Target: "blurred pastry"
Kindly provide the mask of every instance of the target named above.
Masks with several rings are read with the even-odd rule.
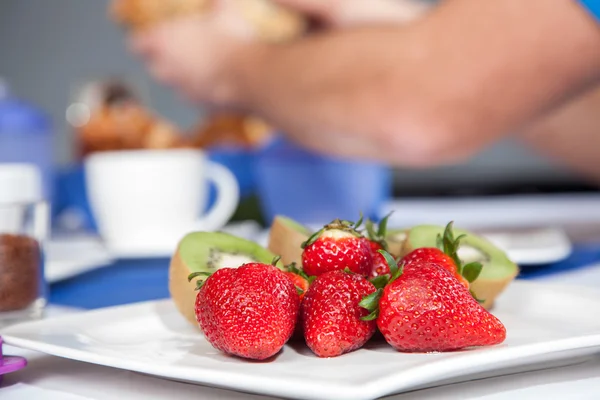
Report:
[[[82,92],[79,103],[86,105],[89,110],[89,119],[86,123],[76,127],[77,138],[80,145],[81,156],[96,152],[107,151],[149,149],[165,149],[181,147],[185,145],[184,140],[175,126],[165,120],[154,115],[138,98],[131,88],[125,84],[117,81],[90,83]]]
[[[199,126],[190,136],[190,141],[192,146],[202,148],[208,148],[223,145],[231,145],[249,148],[254,148],[270,138],[273,133],[273,129],[261,120],[255,117],[236,114],[222,113],[212,115],[207,121]]]
[[[157,121],[147,130],[143,143],[143,147],[147,149],[169,149],[182,147],[186,145],[185,141],[179,133],[176,127],[165,121]]]
[[[208,12],[211,7],[213,0],[113,0],[110,9],[110,15],[118,23],[128,29],[138,30],[177,16]],[[287,40],[296,37],[305,32],[307,28],[307,21],[303,15],[282,7],[269,0],[233,0],[236,7],[254,30],[257,37],[262,40],[276,42]]]
[[[83,92],[79,101],[89,107],[89,121],[76,129],[81,147],[82,155],[100,151],[108,151],[141,148],[144,134],[153,122],[152,116],[145,110],[131,90],[118,82],[109,81],[104,83],[93,83],[87,86]]]

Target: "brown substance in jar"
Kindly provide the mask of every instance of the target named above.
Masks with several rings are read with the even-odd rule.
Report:
[[[35,239],[25,236],[20,235],[0,234],[0,312],[19,311],[27,308],[39,297],[40,264],[41,260],[40,247],[38,243]]]

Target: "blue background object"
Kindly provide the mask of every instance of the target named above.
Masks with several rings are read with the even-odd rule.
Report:
[[[52,200],[54,195],[54,168],[53,145],[54,137],[52,124],[48,116],[34,105],[20,99],[11,96],[6,85],[0,80],[0,163],[23,163],[34,164],[39,169],[42,178],[43,196],[47,199]]]
[[[596,244],[576,245],[571,255],[566,260],[551,264],[528,266],[522,269],[520,276],[521,279],[535,279],[540,277],[571,270],[575,270],[581,268],[600,262],[600,243]]]
[[[50,287],[50,300],[52,304],[89,309],[93,309],[116,305],[120,305],[144,301],[169,298],[168,283],[168,275],[169,259],[149,259],[147,260],[135,260],[119,261],[112,265],[85,273],[68,280],[58,282]]]
[[[600,0],[579,0],[582,5],[595,17],[598,22],[600,22]]]
[[[284,215],[304,224],[323,224],[338,218],[354,221],[358,219],[360,213],[375,220],[378,218],[381,206],[390,198],[392,189],[392,170],[387,166],[374,163],[368,163],[325,157],[300,148],[282,138],[278,138],[257,152],[255,166],[257,193],[261,201],[263,215],[269,225],[277,214]]]

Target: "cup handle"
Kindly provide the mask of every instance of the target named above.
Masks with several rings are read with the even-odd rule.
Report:
[[[231,171],[222,165],[208,161],[207,164],[207,178],[215,184],[217,191],[215,203],[208,212],[195,223],[196,231],[213,231],[221,229],[229,220],[235,212],[239,203],[239,188],[237,180]]]

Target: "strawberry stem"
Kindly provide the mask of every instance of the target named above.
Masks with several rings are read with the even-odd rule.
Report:
[[[388,283],[391,283],[400,277],[403,273],[403,266],[398,264],[398,263],[391,255],[391,254],[384,250],[377,250],[383,256],[385,260],[388,265],[391,275],[390,279]]]
[[[469,283],[473,283],[479,276],[482,270],[483,266],[481,263],[477,262],[473,262],[468,264],[463,267],[462,275]]]
[[[377,319],[379,315],[379,309],[378,309],[376,310],[375,310],[368,315],[364,317],[359,318],[364,321],[372,321]]]
[[[273,258],[272,265],[275,266],[278,264],[281,259],[281,256],[277,256]]]
[[[365,304],[360,304],[360,306],[366,309],[371,312],[366,316],[359,318],[364,321],[371,321],[376,319],[379,315],[379,301],[383,293],[383,289],[379,289],[371,295],[367,296],[361,303],[365,302]]]
[[[379,223],[377,235],[382,238],[385,238],[387,234],[387,226],[389,219],[393,213],[394,212],[391,212],[383,218]]]
[[[370,314],[366,316],[361,318],[361,320],[368,321],[376,319],[378,315],[379,311],[379,302],[383,294],[383,289],[379,288],[374,292],[367,296],[363,298],[359,304],[359,306],[366,309]]]
[[[387,251],[388,249],[386,238],[387,232],[387,221],[391,214],[390,213],[380,221],[377,232],[375,230],[374,223],[369,219],[366,220],[365,225],[367,232],[368,239],[373,242],[378,243],[383,249]]]
[[[301,244],[301,248],[304,249],[309,246],[315,243],[320,236],[327,230],[338,230],[342,231],[347,232],[357,237],[364,237],[357,229],[363,222],[363,217],[361,212],[361,217],[357,223],[350,221],[336,219],[330,223],[326,225],[320,230],[311,235],[306,241]]]
[[[398,265],[398,263],[391,255],[391,254],[384,250],[377,250],[384,258],[390,270],[391,275],[382,275],[374,278],[370,281],[377,289],[375,292],[366,297],[359,303],[360,307],[367,309],[371,313],[365,317],[361,317],[361,320],[366,321],[376,320],[379,315],[379,302],[383,294],[384,288],[402,275],[403,271],[403,267]]]
[[[324,231],[324,229],[321,229],[310,236],[306,241],[301,244],[301,248],[303,249],[313,244]]]
[[[308,281],[310,285],[316,278],[316,276],[310,276],[310,277],[302,270],[298,268],[296,263],[292,261],[292,263],[286,266],[285,267],[287,271],[297,275]]]
[[[474,282],[478,277],[483,267],[481,263],[476,262],[465,265],[464,266],[458,255],[458,250],[460,246],[460,241],[466,237],[468,237],[464,234],[460,235],[454,239],[453,226],[454,222],[452,220],[446,227],[442,236],[438,235],[437,238],[437,245],[439,249],[452,258],[456,266],[458,274],[462,276],[470,283]]]
[[[190,282],[194,279],[202,276],[206,277],[210,277],[212,273],[204,272],[197,272],[190,274],[188,277],[188,282]],[[197,291],[201,289],[204,284],[205,280],[199,280],[196,282],[196,286],[195,290]]]
[[[484,302],[486,301],[478,298],[477,298],[476,294],[471,290],[470,289],[470,293],[476,301],[480,304],[486,303]]]
[[[212,274],[211,273],[205,272],[197,272],[190,274],[188,277],[188,282],[190,282],[194,279],[201,276],[208,277]]]
[[[360,216],[359,220],[355,223],[353,227],[354,229],[358,229],[362,224],[364,219],[363,213],[361,212],[360,211]]]
[[[375,232],[374,228],[374,224],[370,219],[366,219],[368,220],[365,223],[365,227],[367,231],[368,236],[370,240],[377,241],[379,240],[379,235]]]
[[[454,222],[452,221],[447,224],[447,225],[444,231],[442,239],[438,235],[438,245],[441,241],[442,246],[441,250],[446,254],[452,258],[457,268],[458,273],[462,275],[462,263],[458,256],[457,252],[459,245],[460,240],[465,236],[463,235],[459,236],[456,240],[454,237],[453,230],[453,226]]]
[[[371,279],[370,281],[377,289],[385,287],[389,281],[390,277],[387,275],[381,275]]]

